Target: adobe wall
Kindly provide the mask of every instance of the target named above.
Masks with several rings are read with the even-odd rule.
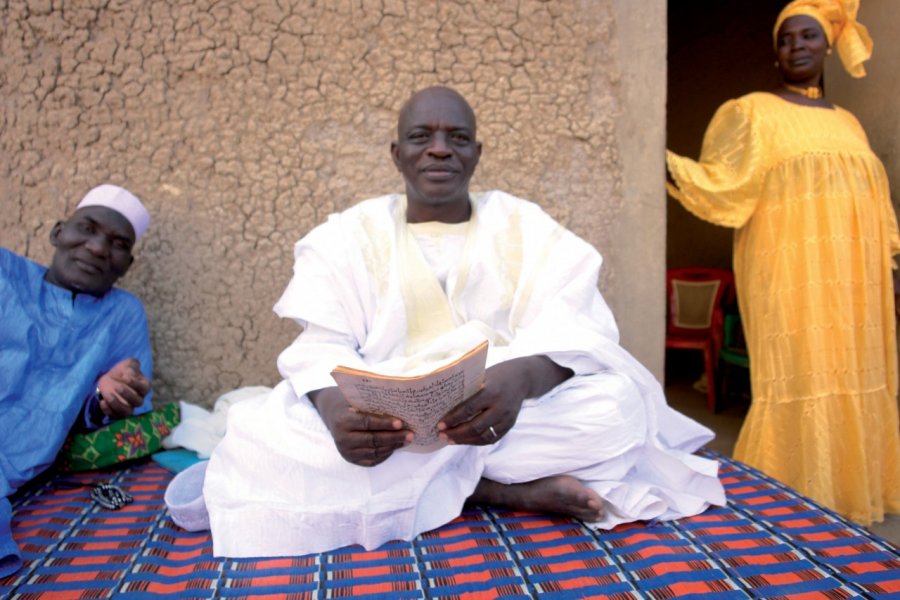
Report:
[[[403,189],[387,153],[398,107],[414,90],[437,83],[453,86],[467,96],[477,112],[484,154],[473,189],[501,188],[536,201],[606,255],[602,287],[619,318],[625,344],[659,374],[662,357],[662,296],[665,206],[662,185],[665,31],[665,0],[466,1],[433,3],[410,0],[308,2],[240,1],[0,0],[0,203],[0,244],[45,263],[52,253],[46,238],[55,220],[70,211],[87,189],[103,181],[124,185],[144,200],[154,218],[150,230],[137,249],[137,263],[121,284],[146,300],[155,357],[155,386],[159,399],[211,404],[220,393],[242,385],[276,384],[275,357],[299,332],[295,324],[277,319],[270,309],[291,277],[293,243],[328,214],[370,196]]]

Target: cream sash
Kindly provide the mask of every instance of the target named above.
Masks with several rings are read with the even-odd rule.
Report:
[[[466,239],[455,279],[451,278],[452,288],[448,297],[437,278],[427,263],[415,238],[406,222],[406,198],[404,196],[395,206],[396,256],[399,277],[406,311],[407,331],[406,356],[414,356],[434,341],[465,322],[465,318],[456,311],[450,298],[457,300],[465,288],[472,260],[477,214],[473,205],[466,229]]]

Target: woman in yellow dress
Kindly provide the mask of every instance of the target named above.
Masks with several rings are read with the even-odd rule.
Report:
[[[667,152],[669,191],[693,214],[712,223],[735,228],[734,270],[751,363],[752,404],[735,448],[735,457],[788,484],[860,524],[883,520],[884,512],[900,513],[900,435],[897,399],[897,354],[891,256],[900,251],[900,238],[883,165],[873,153],[858,121],[847,111],[829,103],[820,93],[824,58],[833,47],[852,76],[864,76],[862,62],[870,57],[872,44],[865,28],[856,22],[858,0],[794,0],[779,14],[773,34],[777,63],[785,84],[776,91],[752,93],[721,105],[707,129],[699,162]]]

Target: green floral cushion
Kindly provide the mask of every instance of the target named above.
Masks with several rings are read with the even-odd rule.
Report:
[[[89,433],[73,433],[67,440],[59,455],[58,466],[64,471],[81,471],[98,469],[151,454],[161,449],[163,439],[180,420],[179,403],[161,403],[151,411],[142,415],[117,420],[105,427]]]

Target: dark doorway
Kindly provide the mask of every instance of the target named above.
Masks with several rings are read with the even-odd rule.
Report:
[[[779,82],[774,60],[771,29],[779,12],[787,0],[670,0],[668,6],[667,149],[695,159],[699,156],[704,131],[715,111],[724,101],[755,91],[773,89]],[[731,269],[733,230],[705,223],[689,213],[674,199],[669,197],[667,207],[667,267],[699,266]]]
[[[705,130],[716,109],[726,100],[756,91],[774,89],[780,82],[775,66],[771,31],[778,13],[788,0],[669,0],[668,12],[667,148],[682,155],[698,159]],[[699,378],[704,371],[701,352],[671,351],[666,352],[665,374],[666,394],[671,405],[715,430],[718,437],[716,450],[730,453],[748,405],[748,400],[718,398],[719,413],[714,415],[707,409],[705,393],[698,391]],[[667,199],[667,267],[711,267],[731,270],[733,229],[708,224],[693,216],[673,198]]]

